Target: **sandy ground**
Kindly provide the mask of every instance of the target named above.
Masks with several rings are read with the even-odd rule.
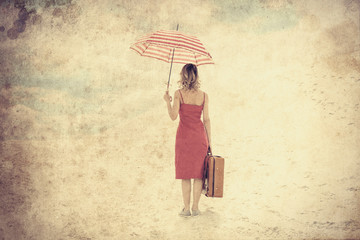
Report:
[[[359,210],[359,174],[342,175],[341,169],[318,168],[314,165],[311,169],[303,168],[304,158],[294,158],[286,164],[292,168],[284,173],[278,163],[270,163],[270,159],[276,158],[268,154],[257,154],[243,149],[249,147],[254,138],[244,140],[242,149],[222,148],[232,155],[226,155],[225,194],[223,199],[201,198],[201,208],[203,215],[186,219],[178,217],[177,213],[181,207],[180,183],[173,179],[173,162],[170,154],[157,148],[154,142],[133,147],[137,150],[122,148],[119,139],[108,137],[95,137],[84,139],[74,139],[60,149],[57,141],[42,141],[20,142],[21,146],[27,146],[26,150],[34,154],[18,157],[25,161],[12,164],[3,161],[2,175],[9,174],[7,185],[12,187],[2,198],[2,211],[1,228],[4,239],[189,239],[213,239],[256,238],[265,239],[342,238],[358,238],[360,233]],[[20,145],[16,140],[1,143],[2,149],[15,148]]]

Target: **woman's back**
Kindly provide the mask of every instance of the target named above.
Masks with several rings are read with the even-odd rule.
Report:
[[[191,105],[195,105],[200,106],[203,104],[204,100],[204,92],[198,89],[199,90],[190,90],[182,89],[180,90],[179,90],[183,99],[183,103]]]

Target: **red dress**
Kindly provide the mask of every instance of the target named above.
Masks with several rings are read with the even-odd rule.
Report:
[[[207,153],[208,147],[208,141],[203,122],[201,120],[201,116],[205,101],[205,92],[204,94],[203,105],[185,104],[180,90],[181,99],[179,113],[180,119],[176,135],[175,150],[175,165],[176,179],[181,179],[202,178],[204,159]]]

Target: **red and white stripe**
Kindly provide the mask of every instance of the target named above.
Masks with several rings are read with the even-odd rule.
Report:
[[[197,66],[207,64],[214,64],[211,56],[208,51],[204,48],[203,44],[196,37],[181,33],[177,31],[158,31],[152,34],[149,34],[141,38],[134,44],[130,48],[136,51],[142,56],[150,57],[154,58],[170,63],[172,58],[173,50],[174,54],[173,62],[185,64],[190,63],[197,65]]]

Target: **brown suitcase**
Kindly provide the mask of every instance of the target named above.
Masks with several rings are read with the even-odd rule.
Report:
[[[204,163],[203,189],[206,197],[223,197],[224,174],[224,158],[219,156],[213,156],[211,153],[211,149],[210,151],[205,158]]]

